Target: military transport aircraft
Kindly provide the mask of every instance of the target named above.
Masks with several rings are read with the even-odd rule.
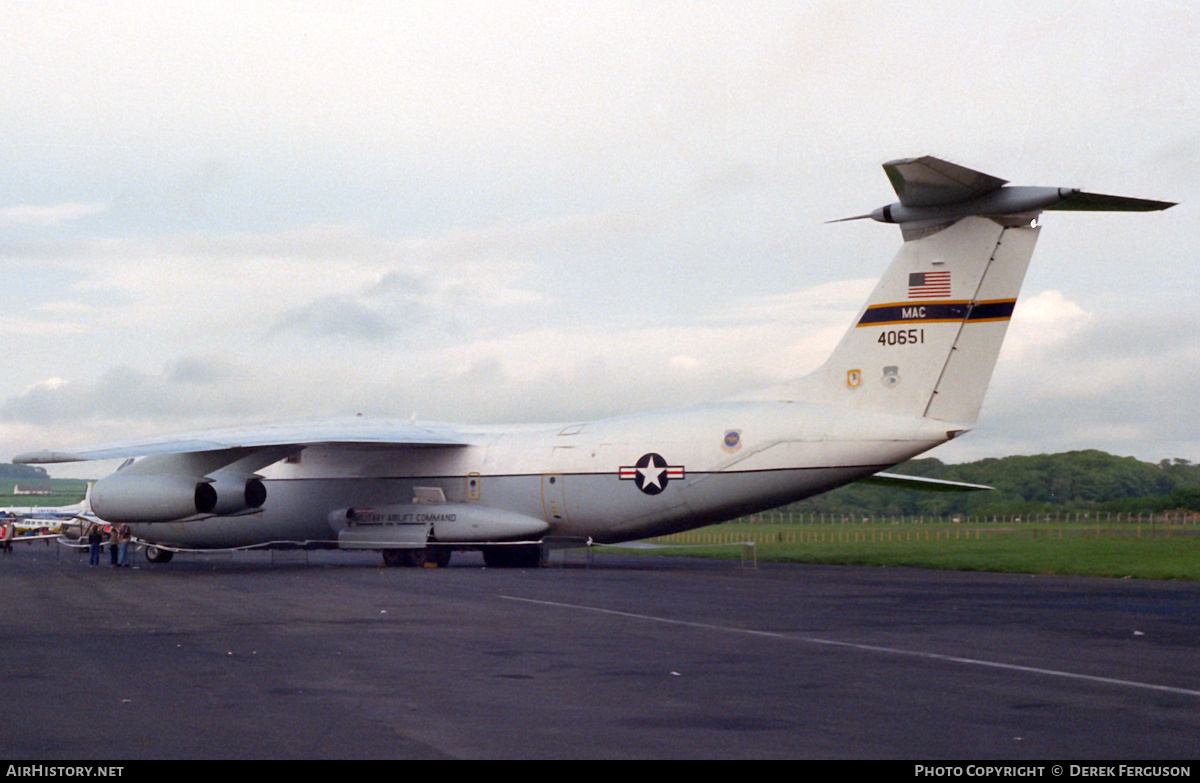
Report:
[[[904,244],[828,360],[811,375],[726,400],[679,409],[592,421],[503,428],[360,419],[250,427],[23,455],[16,462],[35,463],[138,457],[95,484],[88,499],[97,518],[129,524],[153,560],[166,560],[172,550],[246,547],[281,542],[313,546],[380,550],[388,565],[445,563],[453,549],[481,549],[488,565],[537,566],[547,546],[620,542],[699,527],[785,504],[863,479],[947,489],[947,485],[880,472],[967,432],[976,419],[1040,229],[1039,216],[1044,210],[1147,211],[1169,208],[1172,203],[1086,193],[1075,189],[1008,186],[1006,181],[931,157],[891,161],[883,167],[900,200],[859,217],[899,225]]]

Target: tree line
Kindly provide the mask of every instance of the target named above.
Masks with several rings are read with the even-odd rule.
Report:
[[[936,458],[913,459],[888,472],[992,486],[994,491],[940,493],[855,484],[785,507],[797,512],[872,516],[901,515],[949,516],[954,514],[1006,516],[1072,510],[1134,512],[1200,511],[1200,466],[1182,458],[1150,463],[1093,450],[1052,454],[990,458],[962,464],[947,464]]]
[[[49,476],[44,468],[38,466],[6,463],[0,463],[0,481],[33,481],[37,482],[49,480]]]

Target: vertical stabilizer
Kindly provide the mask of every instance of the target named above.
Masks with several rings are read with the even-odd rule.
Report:
[[[971,217],[921,238],[906,241],[826,363],[814,373],[784,386],[780,391],[788,400],[830,403],[848,407],[881,410],[908,416],[924,416],[968,426],[975,421],[1040,229],[1025,221],[1018,226],[1005,226],[989,218]]]
[[[965,428],[976,422],[1039,232],[1038,217],[1043,210],[1148,211],[1169,208],[1172,203],[1087,193],[1067,188],[1009,187],[1004,180],[926,156],[889,162],[883,166],[900,200],[861,217],[900,225],[904,244],[827,362],[812,374],[751,397],[822,403],[932,419]]]

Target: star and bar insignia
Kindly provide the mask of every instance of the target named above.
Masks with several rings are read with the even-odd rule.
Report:
[[[647,453],[640,458],[634,466],[620,466],[619,475],[621,480],[633,480],[639,490],[648,495],[657,495],[665,489],[671,479],[683,479],[685,474],[684,466],[670,466],[662,456],[656,453]]]

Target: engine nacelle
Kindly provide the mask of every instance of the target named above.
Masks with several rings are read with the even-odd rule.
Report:
[[[230,476],[215,474],[210,477],[210,484],[217,497],[211,512],[216,515],[225,515],[236,514],[261,508],[266,500],[267,492],[262,480],[255,476]]]
[[[124,475],[118,473],[99,480],[92,488],[89,498],[92,510],[98,517],[108,522],[145,523],[177,521],[198,515],[211,514],[218,504],[218,494],[208,479],[175,475]]]

